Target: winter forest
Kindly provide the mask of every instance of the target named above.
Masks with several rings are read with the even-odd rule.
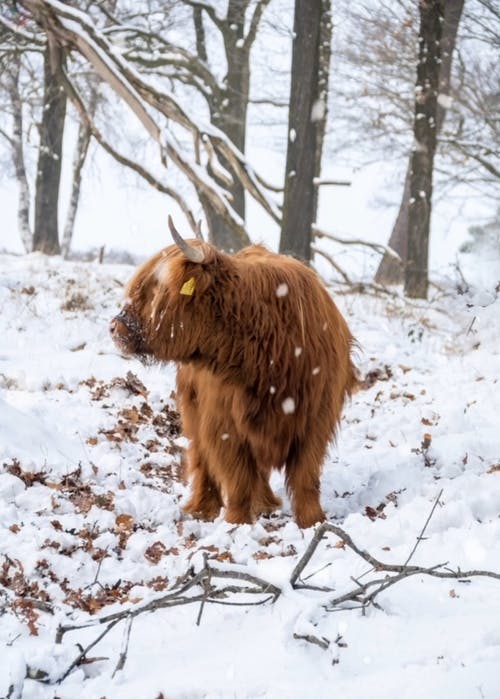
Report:
[[[0,0],[0,699],[328,699],[337,695],[355,699],[499,699],[500,682],[500,3],[492,0]]]

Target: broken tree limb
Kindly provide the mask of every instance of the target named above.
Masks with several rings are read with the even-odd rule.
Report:
[[[500,573],[486,570],[471,570],[463,571],[458,567],[455,571],[449,567],[447,562],[437,564],[429,567],[408,565],[416,550],[434,513],[442,493],[442,490],[438,496],[410,554],[404,564],[391,564],[381,561],[365,550],[356,545],[350,536],[341,528],[329,522],[322,523],[316,530],[308,546],[292,572],[290,579],[290,583],[293,589],[308,589],[325,592],[330,592],[331,588],[309,585],[301,581],[301,574],[311,559],[320,543],[328,533],[333,533],[349,548],[372,567],[360,577],[352,578],[355,587],[329,601],[328,611],[361,608],[364,612],[369,605],[378,606],[375,600],[378,595],[393,585],[403,580],[416,575],[424,575],[444,579],[466,580],[475,577],[489,577],[500,581]],[[374,572],[387,574],[364,582],[360,581],[361,577]],[[348,602],[353,603],[354,606],[345,607]]]
[[[161,149],[182,171],[222,217],[237,237],[246,238],[243,222],[230,205],[227,192],[217,186],[206,170],[194,165],[174,147],[170,139],[165,145],[162,131],[146,106],[152,108],[201,139],[205,146],[209,157],[212,149],[215,154],[229,166],[245,188],[261,205],[276,222],[280,222],[281,216],[278,206],[266,195],[253,170],[242,154],[219,129],[209,124],[198,124],[170,93],[161,91],[145,81],[113,47],[104,34],[97,29],[88,15],[56,0],[21,0],[22,5],[29,11],[46,33],[54,36],[60,44],[80,52],[93,67],[103,80],[108,83],[134,112],[153,139],[159,144]]]
[[[245,606],[259,605],[269,601],[275,602],[281,593],[281,589],[267,581],[241,570],[215,568],[205,559],[203,569],[196,574],[192,574],[184,584],[168,593],[143,604],[139,604],[130,608],[78,624],[59,626],[56,635],[56,643],[61,643],[65,633],[105,625],[105,629],[88,645],[80,651],[76,657],[59,677],[56,682],[62,682],[74,668],[84,662],[88,652],[95,646],[120,622],[126,622],[121,651],[114,673],[124,668],[127,656],[129,640],[132,623],[135,618],[145,613],[167,608],[188,604],[201,603],[197,624],[200,622],[203,608],[206,603]],[[235,594],[266,595],[265,599],[256,601],[232,602],[226,601],[224,597]],[[246,586],[235,584],[219,587],[215,584],[214,580],[230,580],[250,584]],[[190,591],[201,587],[201,591],[189,595]]]

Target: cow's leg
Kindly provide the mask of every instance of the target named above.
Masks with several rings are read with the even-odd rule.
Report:
[[[229,440],[225,450],[224,458],[223,479],[221,485],[226,497],[226,521],[236,524],[251,523],[254,517],[253,498],[258,478],[258,473],[255,461],[247,442],[241,441],[236,437]]]
[[[295,520],[299,527],[306,528],[325,520],[325,516],[320,504],[320,479],[321,467],[327,445],[327,440],[315,435],[311,431],[306,439],[293,443],[286,462],[286,485],[291,499]]]
[[[255,515],[264,514],[268,514],[281,507],[282,503],[281,499],[274,494],[269,484],[269,473],[264,473],[260,470],[257,475],[257,479],[252,497],[252,510]]]
[[[209,473],[207,460],[200,446],[200,436],[199,432],[200,416],[196,382],[188,368],[183,367],[178,370],[177,379],[177,395],[184,435],[191,441],[187,451],[187,474],[191,479],[192,494],[189,500],[183,508],[184,512],[191,514],[202,519],[213,520],[218,516],[223,503],[218,484]]]
[[[206,463],[202,456],[198,453],[193,443],[189,448],[188,453],[188,473],[192,479],[191,485],[192,491],[191,497],[183,508],[184,512],[205,520],[213,520],[218,516],[223,503],[218,486],[214,479],[209,474]]]

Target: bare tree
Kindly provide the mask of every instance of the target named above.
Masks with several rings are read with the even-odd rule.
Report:
[[[209,93],[208,101],[212,122],[227,135],[235,146],[244,154],[246,149],[247,114],[249,101],[250,79],[250,52],[256,37],[262,14],[271,0],[259,0],[256,4],[245,32],[246,17],[250,7],[250,0],[229,0],[225,17],[216,19],[213,13],[207,9],[205,3],[187,2],[193,6],[193,17],[196,33],[196,43],[199,59],[204,60],[207,56],[203,24],[204,16],[209,18],[219,31],[222,38],[227,67],[227,72],[222,84],[215,92]],[[223,249],[236,249],[250,241],[236,240],[217,212],[206,198],[201,198],[207,219],[211,238],[216,245]],[[245,221],[245,189],[239,180],[235,179],[228,189],[231,195],[233,208],[240,217]],[[216,172],[212,172],[214,179],[224,186]],[[222,158],[221,164],[225,168],[230,168],[230,164]]]
[[[108,14],[114,21],[114,25],[108,29],[107,36],[117,35],[126,43],[125,58],[147,73],[154,73],[163,79],[168,78],[172,83],[192,88],[206,103],[212,124],[222,132],[241,153],[245,153],[250,83],[250,56],[264,11],[271,0],[228,0],[226,14],[220,14],[212,4],[194,0],[182,0],[181,6],[190,8],[194,39],[192,48],[170,42],[166,26],[154,27],[144,26],[144,18],[129,19]],[[211,240],[221,249],[238,249],[249,242],[248,236],[242,232],[238,235],[205,192],[199,190],[198,195],[206,216]],[[227,192],[233,210],[243,222],[245,218],[245,187],[232,171],[231,161],[219,154],[218,160],[208,162],[208,171],[215,182]],[[212,65],[211,53],[208,49],[209,36],[212,44],[217,43],[217,56],[225,62],[226,70],[222,80],[217,75],[217,65]]]
[[[8,142],[18,185],[18,213],[19,229],[24,248],[28,253],[34,249],[52,254],[60,252],[58,215],[59,203],[59,184],[63,157],[62,144],[66,121],[66,97],[61,82],[60,67],[64,66],[63,55],[57,53],[57,47],[49,47],[42,33],[37,33],[27,15],[18,8],[9,14],[0,14],[0,31],[4,38],[0,58],[4,64],[2,85],[8,97],[10,119],[12,124],[11,135],[4,130],[0,131]],[[82,170],[88,147],[89,138],[87,130],[81,124],[76,148],[70,199],[63,239],[63,252],[68,255],[79,200]],[[25,150],[26,134],[34,132],[34,125],[38,134],[36,174],[34,178],[34,186],[30,187]],[[91,103],[96,101],[97,87],[95,83],[89,89]],[[30,210],[34,208],[35,232],[30,226]],[[42,61],[32,59],[37,53],[42,55]],[[40,66],[43,70],[43,75],[39,75]],[[113,5],[116,0],[110,0]]]
[[[244,156],[218,128],[194,120],[169,90],[162,90],[135,70],[124,55],[114,49],[107,37],[113,33],[110,28],[99,29],[88,14],[74,10],[71,6],[48,0],[22,0],[22,4],[52,41],[82,55],[103,82],[109,84],[134,113],[150,136],[159,146],[162,160],[174,163],[195,188],[198,194],[210,200],[210,204],[231,230],[234,237],[241,241],[248,240],[244,223],[233,207],[231,193],[219,185],[209,174],[215,172],[229,187],[236,178],[276,221],[280,221],[280,212],[275,203],[270,199]],[[184,210],[189,209],[181,197],[160,182],[140,164],[120,154],[107,140],[91,118],[85,97],[80,94],[77,82],[61,67],[62,82],[68,95],[83,121],[91,130],[92,136],[118,161],[132,168],[159,190],[174,194]],[[186,136],[193,141],[192,152],[186,147]],[[178,144],[179,132],[183,135],[184,142],[181,150]],[[170,123],[169,129],[165,128],[165,117]],[[228,164],[230,172],[224,169],[223,162]],[[171,134],[172,124],[178,131]]]
[[[23,106],[19,86],[21,58],[19,53],[14,53],[5,72],[6,87],[10,102],[10,108],[12,119],[12,135],[4,134],[10,146],[10,150],[18,186],[18,205],[17,209],[19,230],[23,246],[26,252],[32,251],[32,231],[30,225],[30,191],[25,164],[23,136]]]
[[[408,260],[408,239],[409,223],[411,166],[412,156],[410,156],[404,183],[402,198],[399,210],[389,241],[389,247],[396,251],[400,257],[400,261],[392,255],[384,254],[375,276],[375,282],[382,284],[397,284],[403,282],[404,274],[404,268]],[[444,20],[441,41],[441,53],[439,79],[439,98],[437,106],[436,123],[436,135],[440,133],[443,125],[447,106],[450,100],[452,62],[456,43],[457,35],[464,4],[464,0],[446,0],[444,4]]]

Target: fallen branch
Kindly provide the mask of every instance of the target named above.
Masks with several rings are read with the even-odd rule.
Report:
[[[442,491],[438,495],[414,546],[404,564],[391,564],[380,561],[369,552],[358,547],[347,533],[341,528],[331,523],[326,522],[320,525],[315,532],[306,550],[295,567],[290,578],[290,582],[293,589],[308,589],[317,591],[330,592],[332,588],[310,585],[301,580],[301,574],[314,554],[319,544],[327,533],[333,533],[349,548],[372,567],[361,576],[352,579],[355,584],[354,588],[330,600],[327,611],[360,608],[364,611],[371,605],[378,607],[375,600],[380,593],[404,579],[417,575],[424,575],[444,579],[464,580],[480,576],[500,580],[500,573],[486,570],[473,570],[463,571],[459,568],[455,570],[449,568],[447,562],[437,564],[430,567],[408,565],[418,546],[423,539],[425,531],[437,507]],[[372,579],[366,582],[360,582],[360,578],[373,572],[394,573],[394,575],[386,575]],[[349,602],[356,606],[343,606]]]
[[[66,633],[96,626],[106,626],[96,638],[85,647],[79,646],[79,653],[56,681],[61,683],[77,666],[90,661],[88,654],[119,622],[125,622],[120,654],[112,676],[124,668],[128,652],[131,630],[134,619],[142,614],[185,604],[200,604],[196,624],[200,624],[206,603],[236,606],[253,606],[277,601],[282,589],[269,582],[239,569],[213,567],[205,554],[202,568],[197,574],[191,569],[180,580],[179,584],[166,594],[141,604],[78,624],[58,626],[55,643],[60,643]],[[480,576],[500,580],[500,573],[486,570],[452,570],[446,562],[426,567],[409,564],[421,542],[440,501],[442,491],[440,491],[404,564],[385,563],[357,545],[346,531],[333,523],[325,522],[317,528],[309,544],[293,570],[289,582],[293,590],[304,589],[330,593],[334,590],[330,587],[305,584],[312,574],[302,580],[301,575],[313,556],[322,540],[330,533],[334,534],[350,549],[370,566],[369,570],[356,578],[351,578],[354,587],[328,601],[325,611],[361,609],[364,614],[369,605],[381,609],[376,598],[383,592],[405,579],[419,575],[464,581]],[[330,640],[321,636],[298,632],[293,637],[326,649],[330,646]],[[260,595],[262,598],[255,601],[228,600],[229,595]],[[365,582],[361,579],[374,572],[374,577]],[[330,562],[318,570],[329,567]],[[219,581],[229,581],[224,586]],[[40,681],[47,682],[46,675]],[[335,642],[340,646],[339,636]]]
[[[67,632],[105,625],[107,626],[90,644],[83,648],[65,671],[56,680],[60,683],[67,677],[73,669],[84,662],[89,651],[95,646],[120,622],[126,622],[121,652],[113,675],[123,669],[126,661],[132,621],[141,614],[175,606],[187,604],[202,603],[196,623],[200,623],[203,608],[206,603],[227,604],[242,606],[260,605],[270,601],[275,602],[281,593],[281,589],[264,580],[243,571],[218,569],[210,565],[206,559],[200,572],[189,577],[188,581],[178,588],[145,604],[136,606],[79,624],[59,626],[56,635],[56,643],[60,643]],[[229,594],[267,595],[264,599],[256,601],[230,602],[223,600]],[[232,585],[217,587],[214,581],[218,579],[227,579],[240,582],[247,582],[250,586]],[[187,594],[190,590],[201,587],[203,591],[191,595]]]
[[[112,676],[113,678],[116,674],[116,673],[123,669],[126,661],[127,656],[130,637],[131,630],[134,617],[130,615],[126,621],[123,639],[121,652],[116,666]]]

